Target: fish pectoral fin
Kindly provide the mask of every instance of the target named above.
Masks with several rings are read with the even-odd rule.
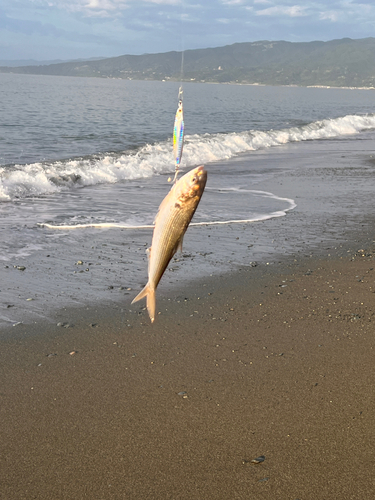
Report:
[[[155,318],[156,302],[155,290],[154,289],[150,287],[149,283],[146,284],[146,285],[139,294],[135,297],[131,303],[132,304],[140,300],[145,297],[146,297],[147,303],[147,308],[151,322],[153,323]]]

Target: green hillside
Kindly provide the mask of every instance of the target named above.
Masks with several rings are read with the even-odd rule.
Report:
[[[184,51],[184,62],[183,80],[204,82],[241,83],[277,85],[290,85],[309,86],[314,85],[348,87],[375,87],[375,38],[370,38],[355,40],[347,38],[326,42],[319,41],[302,43],[296,43],[281,41],[263,41],[235,44],[222,47]],[[9,67],[0,67],[0,72],[89,77],[116,78],[144,80],[181,80],[181,52],[158,53],[160,54],[128,55],[98,60],[79,61],[37,66]]]

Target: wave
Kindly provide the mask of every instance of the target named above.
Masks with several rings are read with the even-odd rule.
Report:
[[[294,200],[290,198],[280,197],[272,193],[263,191],[232,188],[223,188],[219,191],[228,192],[233,192],[234,194],[243,193],[247,193],[262,197],[269,198],[288,204],[286,208],[264,214],[253,215],[252,217],[244,219],[214,220],[195,222],[190,223],[189,226],[203,226],[240,224],[264,221],[273,218],[285,216],[287,212],[293,210],[297,206]],[[38,226],[56,230],[70,230],[90,228],[99,229],[106,229],[111,228],[135,230],[142,229],[153,229],[156,225],[133,225],[117,223],[93,223],[55,224],[45,222],[43,223],[37,223]]]
[[[174,172],[174,165],[172,159],[172,141],[164,141],[153,144],[148,144],[135,151],[118,154],[105,154],[67,160],[0,167],[0,201],[10,201],[31,196],[39,196],[77,187],[145,178],[160,174]],[[349,115],[333,119],[326,119],[301,126],[286,129],[265,131],[253,130],[236,133],[226,133],[195,135],[185,136],[183,163],[187,167],[228,159],[241,153],[283,145],[292,142],[326,139],[356,134],[366,130],[375,129],[375,113],[366,115]]]

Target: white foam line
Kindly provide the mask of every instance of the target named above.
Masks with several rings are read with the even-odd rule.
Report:
[[[125,225],[114,223],[92,223],[72,225],[56,225],[45,223],[37,223],[37,225],[41,227],[45,227],[51,229],[60,229],[60,230],[88,228],[112,228],[131,229],[135,229],[154,228],[154,225],[147,225],[133,226]]]
[[[289,211],[293,209],[297,206],[293,199],[279,197],[270,193],[258,191],[260,193],[275,198],[275,199],[289,203],[289,208],[260,217],[256,219],[229,220],[223,221],[212,221],[191,223],[190,226],[226,225],[233,224],[257,222],[283,216]],[[45,227],[49,229],[66,230],[88,228],[108,228],[131,229],[153,229],[155,225],[148,225],[132,226],[113,223],[92,223],[72,225],[56,225],[45,223],[37,223],[38,226]]]

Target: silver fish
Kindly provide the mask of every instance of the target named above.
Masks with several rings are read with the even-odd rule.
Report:
[[[168,194],[161,203],[156,218],[151,247],[149,251],[148,282],[141,292],[134,298],[133,303],[145,297],[147,298],[147,308],[151,321],[154,322],[156,305],[155,292],[159,282],[164,272],[173,256],[179,249],[182,250],[182,244],[184,235],[196,210],[204,190],[207,178],[207,173],[202,165],[188,172],[177,182],[173,186]]]

